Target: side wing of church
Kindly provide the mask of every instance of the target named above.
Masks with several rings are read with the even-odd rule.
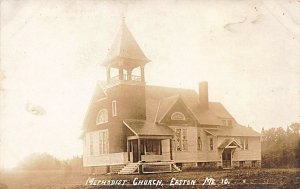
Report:
[[[103,64],[107,71],[107,81],[98,83],[84,122],[82,139],[84,144],[83,155],[83,165],[87,170],[99,173],[124,171],[129,173],[140,165],[155,165],[159,164],[174,165],[174,170],[181,170],[177,167],[198,167],[213,168],[260,167],[261,157],[261,135],[250,128],[240,125],[225,108],[221,103],[208,101],[208,82],[200,82],[198,93],[189,89],[172,88],[146,85],[145,80],[145,65],[150,62],[139,46],[124,22],[123,22],[119,32],[107,57]]]

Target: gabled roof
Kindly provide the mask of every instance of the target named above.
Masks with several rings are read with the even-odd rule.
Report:
[[[218,147],[219,149],[230,148],[237,148],[235,147],[241,148],[240,144],[233,139],[225,139]]]
[[[217,129],[206,129],[205,131],[215,136],[261,136],[260,134],[252,129],[240,125],[234,122],[232,127],[225,126],[221,126],[221,122],[222,118],[234,119],[221,103],[215,102],[209,102],[209,109],[202,109],[199,104],[198,98],[198,94],[193,90],[189,89],[173,88],[169,87],[153,86],[146,86],[146,116],[147,120],[142,123],[140,119],[136,123],[139,125],[149,126],[150,125],[155,125],[156,119],[160,120],[165,114],[179,98],[181,99],[201,125],[211,125],[215,126],[219,125]],[[94,112],[93,109],[97,107],[92,105],[98,102],[96,101],[107,96],[102,86],[105,83],[99,82],[96,87],[95,92],[88,110],[87,115]],[[129,123],[133,123],[133,122],[126,120],[126,123],[130,124],[135,130],[147,133],[147,130],[142,130],[147,127],[140,128],[136,128]],[[161,128],[156,125],[152,128]],[[86,121],[84,125],[86,126]]]
[[[119,31],[111,48],[103,64],[103,65],[108,66],[108,65],[112,66],[112,67],[117,65],[113,65],[120,60],[128,64],[132,64],[132,68],[138,66],[135,64],[140,64],[144,65],[150,61],[145,55],[142,50],[139,46],[131,33],[125,23],[125,21],[123,21]]]
[[[179,97],[179,95],[175,95],[175,96],[168,97],[160,100],[159,103],[158,110],[156,116],[156,121],[154,122],[160,122],[164,117],[173,105],[178,101]]]
[[[180,96],[184,103],[196,118],[200,124],[207,125],[221,125],[221,118],[234,119],[221,103],[215,102],[209,102],[209,109],[204,109],[200,106],[199,101],[198,94],[194,90],[188,89],[175,88],[156,86],[146,86],[146,94],[147,120],[156,121],[164,115],[160,115],[167,110],[176,100]],[[155,115],[151,114],[154,112],[157,114]]]
[[[167,126],[163,126],[157,125],[154,123],[145,121],[145,120],[126,119],[122,122],[137,136],[151,135],[160,136],[173,136],[174,133],[172,129],[171,129]]]

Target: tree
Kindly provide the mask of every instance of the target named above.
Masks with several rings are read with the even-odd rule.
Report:
[[[24,159],[22,163],[16,168],[24,170],[58,170],[62,168],[62,164],[61,161],[60,161],[51,155],[47,154],[48,153],[44,153],[42,154],[32,154]]]
[[[289,126],[286,130],[280,127],[278,128],[272,128],[264,131],[263,135],[262,146],[262,167],[293,167],[300,166],[300,138],[298,134],[292,126],[293,132],[290,131]]]

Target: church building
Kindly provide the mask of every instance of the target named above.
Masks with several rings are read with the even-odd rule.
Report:
[[[103,65],[106,69],[107,78],[105,82],[99,80],[85,117],[82,136],[83,144],[83,167],[90,172],[99,173],[117,172],[124,174],[152,171],[157,167],[161,172],[164,166],[169,167],[171,171],[180,171],[190,167],[209,168],[220,168],[227,169],[247,167],[258,168],[261,163],[261,135],[251,128],[240,125],[221,103],[209,101],[208,82],[200,82],[198,91],[187,89],[146,85],[145,70],[146,66],[150,61],[144,54],[126,25],[124,21]]]

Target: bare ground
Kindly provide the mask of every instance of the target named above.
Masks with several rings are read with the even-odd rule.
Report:
[[[44,172],[40,171],[36,172],[10,172],[0,173],[0,189],[6,189],[4,188],[15,189],[79,189],[83,188],[86,189],[107,188],[111,187],[116,188],[121,188],[125,187],[129,188],[133,187],[138,188],[197,188],[295,188],[300,189],[300,169],[243,169],[241,170],[229,170],[207,171],[192,170],[179,173],[150,174],[140,175],[120,175],[114,174],[108,175],[86,175],[78,173],[62,172],[50,172],[52,171]],[[94,186],[85,185],[89,177],[108,182],[114,180],[127,180],[124,186],[113,185],[115,186],[102,185]],[[140,180],[162,180],[163,185],[153,186],[147,186],[143,185],[135,186],[133,184],[134,177]],[[170,183],[173,177],[178,180],[196,180],[196,185],[185,185],[171,186]],[[213,178],[216,185],[210,186],[206,185],[202,185],[206,178]],[[229,184],[222,184],[222,179],[228,179]]]

